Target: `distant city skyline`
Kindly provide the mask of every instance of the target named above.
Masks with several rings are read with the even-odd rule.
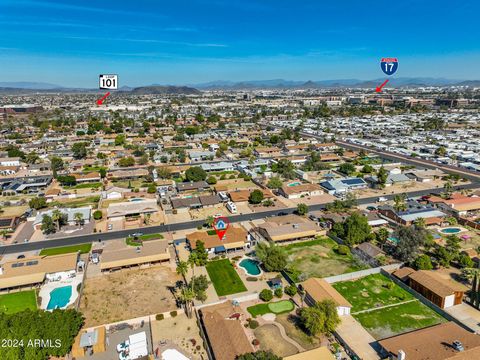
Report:
[[[119,75],[120,86],[139,86],[153,83],[183,85],[221,80],[238,81],[276,79],[307,81],[312,80],[349,79],[369,80],[384,77],[379,66],[380,57],[397,57],[399,61],[398,77],[428,77],[467,80],[480,80],[480,49],[478,43],[480,31],[476,25],[480,4],[474,1],[465,1],[453,5],[445,0],[404,0],[389,4],[381,0],[328,2],[306,0],[299,3],[285,0],[248,0],[240,1],[198,0],[167,2],[150,0],[89,2],[58,0],[0,0],[0,82],[45,82],[67,87],[96,87],[99,73],[115,73]]]

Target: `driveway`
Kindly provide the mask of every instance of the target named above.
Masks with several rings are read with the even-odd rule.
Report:
[[[360,323],[355,320],[352,316],[341,316],[342,321],[336,331],[338,335],[361,359],[372,360],[380,359],[380,357],[372,346],[378,346],[376,340],[364,329]]]
[[[455,318],[474,331],[478,334],[480,334],[480,311],[469,305],[465,303],[457,305],[444,309],[448,313]]]

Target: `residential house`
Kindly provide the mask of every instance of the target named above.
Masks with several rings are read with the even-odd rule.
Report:
[[[243,250],[249,248],[251,245],[251,237],[243,227],[239,226],[230,225],[222,239],[219,238],[215,230],[205,231],[196,231],[186,235],[186,240],[191,249],[195,249],[199,241],[203,242],[208,253],[219,253],[238,250]]]
[[[304,197],[323,195],[323,191],[321,187],[317,184],[305,183],[307,184],[290,185],[292,184],[283,185],[279,190],[281,195],[288,199],[298,199]]]
[[[399,224],[408,226],[413,224],[418,219],[424,218],[426,225],[430,225],[435,224],[439,225],[443,223],[446,214],[431,205],[425,205],[414,200],[406,201],[406,210],[399,210],[390,205],[383,205],[378,207],[378,212],[387,218]]]
[[[142,245],[137,247],[127,245],[123,242],[107,242],[100,256],[100,268],[102,272],[113,271],[123,268],[128,268],[136,266],[144,266],[169,261],[171,256],[167,240],[152,240],[144,241]]]
[[[56,277],[60,274],[69,273],[75,273],[77,268],[78,253],[69,253],[65,254],[48,256],[31,256],[24,258],[4,261],[0,265],[0,290],[28,287],[32,287],[43,283],[47,277],[51,276]]]
[[[444,211],[453,215],[456,217],[467,217],[471,215],[476,215],[480,210],[480,197],[476,196],[466,196],[459,193],[453,193],[449,199],[444,199],[440,197],[436,196],[431,196],[427,201],[432,204],[436,205],[440,210]]]
[[[198,313],[200,318],[201,325],[206,335],[207,344],[214,356],[215,360],[235,360],[240,355],[256,351],[255,350],[246,334],[241,319],[244,316],[239,307],[234,307],[229,300],[223,303],[201,308]]]
[[[122,217],[127,218],[132,218],[141,217],[147,214],[154,214],[159,210],[156,199],[142,199],[139,201],[128,201],[117,203],[112,203],[108,205],[107,212],[107,218],[118,218]]]
[[[466,330],[453,322],[444,323],[412,331],[381,340],[379,342],[385,356],[393,360],[424,360],[428,359],[437,360],[463,360],[478,359],[480,356],[480,335],[472,333]]]
[[[196,182],[185,182],[177,183],[176,185],[178,193],[183,192],[196,192],[208,190],[210,189],[210,186],[204,181],[200,181]]]
[[[366,188],[369,186],[362,178],[342,178],[340,179],[334,179],[320,183],[321,186],[325,189],[328,194],[335,195],[341,195],[346,193],[350,191]]]
[[[80,214],[82,223],[89,223],[91,219],[91,206],[86,207],[72,208],[66,208],[52,209],[38,212],[33,223],[34,228],[38,231],[41,227],[43,218],[46,215],[52,217],[54,211],[57,210],[61,212],[65,217],[68,225],[77,225],[78,222],[76,214]]]
[[[297,215],[291,214],[290,215],[278,216],[266,219],[264,223],[257,226],[256,231],[266,239],[266,240],[276,242],[282,242],[300,240],[307,240],[317,236],[326,234],[326,230],[322,229],[309,219]]]
[[[255,190],[259,190],[263,193],[264,199],[270,199],[274,198],[274,194],[268,189],[245,189],[241,190],[238,190],[229,192],[228,195],[229,195],[231,200],[236,203],[247,202],[249,201],[250,194]]]

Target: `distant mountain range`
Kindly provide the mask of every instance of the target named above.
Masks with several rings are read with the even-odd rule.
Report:
[[[0,82],[0,94],[21,94],[44,93],[98,93],[103,91],[98,89],[78,88],[69,88],[47,83],[25,82]],[[165,86],[161,85],[150,85],[152,86],[134,87],[124,86],[113,92],[124,93],[128,93],[141,95],[150,94],[160,94],[165,95],[169,94],[176,95],[184,94],[185,95],[199,94],[202,92],[192,87],[182,86],[173,86],[169,85]],[[108,90],[103,90],[104,92]]]
[[[189,84],[185,86],[167,85],[163,85],[155,84],[147,86],[136,87],[124,86],[116,91],[120,93],[142,94],[171,94],[176,95],[183,94],[187,95],[196,94],[200,94],[202,90],[244,90],[267,89],[317,89],[340,88],[368,88],[373,89],[384,81],[388,77],[371,80],[347,79],[340,79],[313,81],[300,81],[279,79],[263,80],[242,81],[238,82],[230,81],[216,81],[194,84]],[[97,93],[101,91],[97,89],[79,88],[70,88],[48,83],[36,82],[0,82],[0,93],[5,94],[51,93]],[[480,80],[456,80],[441,78],[417,77],[402,77],[398,78],[390,78],[386,87],[395,88],[411,88],[435,86],[445,87],[446,86],[461,86],[480,87]]]
[[[216,81],[190,85],[198,89],[229,89],[233,90],[264,89],[301,89],[336,88],[374,88],[384,81],[385,78],[370,80],[348,79],[340,79],[313,81],[293,81],[280,79],[266,80],[263,81],[259,80],[235,82],[229,81]],[[405,87],[444,86],[480,86],[480,80],[467,81],[438,78],[431,78],[423,77],[409,78],[406,77],[402,78],[390,78],[387,87],[394,87],[398,88]]]

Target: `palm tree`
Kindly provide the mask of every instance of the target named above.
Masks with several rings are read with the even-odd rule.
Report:
[[[397,211],[404,211],[406,210],[406,206],[405,199],[406,198],[405,194],[398,194],[394,196],[394,209]]]
[[[55,209],[54,211],[53,209],[52,215],[51,217],[54,222],[56,222],[57,226],[57,230],[60,230],[60,222],[62,218],[63,215],[61,211],[57,209]]]
[[[210,229],[213,226],[215,219],[213,216],[208,216],[205,221],[205,223]]]
[[[83,214],[78,212],[74,214],[74,219],[76,224],[78,225],[82,225],[83,223]]]
[[[7,229],[3,229],[2,231],[1,229],[1,234],[4,240],[8,239],[7,238],[8,233],[9,235],[9,231]]]
[[[180,261],[177,266],[176,270],[177,274],[182,275],[184,278],[188,271],[188,263],[185,261]]]
[[[306,293],[302,286],[301,285],[298,289],[298,293],[301,299],[301,306],[303,309],[304,305],[304,301]]]
[[[414,222],[415,226],[418,228],[425,228],[426,225],[425,218],[417,218]]]
[[[181,301],[185,304],[186,308],[187,315],[190,319],[192,314],[191,311],[191,306],[193,301],[195,297],[195,293],[191,287],[183,287],[179,296],[180,301]]]
[[[450,198],[453,192],[453,185],[451,181],[447,181],[444,185],[444,193],[446,198]]]

